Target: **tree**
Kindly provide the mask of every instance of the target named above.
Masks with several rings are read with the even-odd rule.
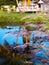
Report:
[[[16,4],[16,0],[0,0],[0,5],[11,5],[9,4],[15,5]]]

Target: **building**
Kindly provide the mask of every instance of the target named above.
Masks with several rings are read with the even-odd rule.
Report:
[[[49,0],[43,0],[44,4],[44,9],[46,13],[49,13]]]
[[[17,11],[18,12],[32,12],[30,11],[34,12],[33,11],[37,12],[38,11],[43,10],[43,6],[41,9],[38,4],[39,1],[38,0],[22,0],[18,2],[18,0],[17,1],[17,6],[18,4]],[[41,0],[40,1],[41,2],[40,5],[43,4],[43,1]]]
[[[4,5],[3,9],[4,7],[4,10],[7,10],[9,12],[13,11],[16,12],[14,11],[19,12],[40,12],[38,11],[47,12],[45,13],[49,12],[49,0],[16,0],[17,6],[18,6],[17,9],[15,5],[14,4],[11,8],[9,5]],[[40,5],[39,3],[40,1]]]
[[[17,12],[26,12],[30,11],[28,12],[33,11],[38,11],[39,9],[38,10],[38,6],[36,2],[37,1],[32,0],[34,1],[28,0],[22,0],[18,2]],[[36,4],[35,5],[35,3],[36,3]]]

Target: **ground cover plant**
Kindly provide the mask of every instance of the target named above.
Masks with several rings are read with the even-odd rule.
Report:
[[[0,26],[8,25],[12,24],[10,25],[14,25],[18,24],[21,25],[22,24],[23,25],[25,23],[30,23],[30,22],[34,23],[38,23],[42,22],[46,23],[45,26],[47,26],[49,28],[48,24],[49,22],[49,15],[47,13],[47,15],[36,13],[28,13],[20,12],[22,13],[16,12],[10,12],[0,11],[0,23],[1,25]],[[15,23],[16,23],[16,24],[15,24]]]

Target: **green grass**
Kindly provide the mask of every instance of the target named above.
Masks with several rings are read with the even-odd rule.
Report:
[[[7,22],[5,21],[14,22],[20,22],[22,17],[24,17],[28,14],[22,13],[11,12],[11,13],[0,11],[0,22]]]
[[[47,13],[47,15],[35,13],[24,13],[20,12],[22,13],[13,12],[7,13],[9,12],[0,11],[0,22],[3,24],[0,24],[0,26],[4,26],[3,27],[6,25],[12,25],[10,24],[14,25],[12,24],[16,22],[18,25],[18,22],[21,26],[21,22],[23,26],[23,23],[28,22],[35,22],[33,23],[42,22],[46,22],[45,27],[47,27],[48,30],[49,28],[49,15]],[[4,24],[5,23],[7,24]]]
[[[21,13],[11,12],[11,13],[0,11],[0,22],[48,22],[49,20],[49,16],[46,16],[42,14],[38,14],[30,13]]]

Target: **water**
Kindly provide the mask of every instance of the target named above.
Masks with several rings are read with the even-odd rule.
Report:
[[[4,45],[5,41],[9,43],[10,45],[14,43],[21,45],[22,44],[23,45],[24,44],[23,39],[23,35],[22,35],[24,31],[24,29],[19,27],[20,26],[7,26],[4,28],[0,28],[0,44]],[[45,43],[47,46],[49,43],[49,41],[47,45],[47,42],[44,41],[46,40],[45,37],[46,36],[48,35],[43,32],[36,30],[34,31],[30,34],[30,45],[33,45],[31,44],[35,42],[35,46],[36,45],[37,45],[41,42],[39,41],[43,41],[45,46]],[[36,42],[34,41],[35,37],[37,37],[38,35],[39,38]]]
[[[12,44],[17,44],[21,46],[22,50],[24,47],[23,45],[24,45],[24,42],[23,42],[23,32],[24,32],[24,29],[23,28],[21,28],[19,26],[7,26],[6,28],[0,28],[0,44],[4,45],[5,42],[9,43],[9,45],[12,45]],[[30,34],[30,45],[32,45],[34,43],[37,46],[37,45],[40,45],[39,41],[42,41],[42,43],[44,45],[40,50],[38,49],[38,52],[35,53],[34,56],[36,58],[37,57],[41,59],[48,59],[49,58],[49,54],[48,53],[49,51],[47,51],[47,46],[49,46],[49,43],[48,40],[47,41],[45,41],[47,39],[45,38],[46,34],[42,33],[42,36],[39,30],[39,34],[37,34],[38,31],[37,32],[34,32]],[[41,62],[41,60],[38,59],[36,61],[35,60],[33,65],[45,65]],[[6,60],[2,58],[0,58],[0,63],[3,63]],[[37,35],[39,38],[38,40],[36,40],[36,42],[34,43],[34,40]],[[46,49],[43,47],[46,46]],[[49,65],[49,63],[47,65]],[[44,35],[43,34],[44,34]],[[49,49],[48,49],[49,50]],[[34,50],[33,51],[34,51]],[[49,61],[48,61],[49,62]]]
[[[5,59],[4,58],[0,58],[0,63],[6,62],[5,61]]]
[[[4,45],[5,41],[10,44],[10,45],[14,43],[19,44],[24,44],[23,41],[23,37],[24,36],[20,35],[20,30],[21,30],[19,26],[8,26],[4,28],[0,28],[0,44]],[[23,32],[23,31],[22,30],[22,32]]]

